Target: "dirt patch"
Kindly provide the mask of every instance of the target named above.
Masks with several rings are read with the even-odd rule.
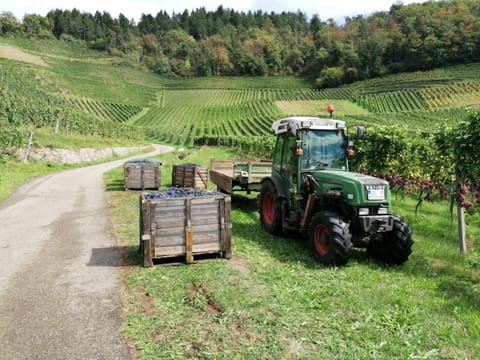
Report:
[[[155,299],[150,293],[145,291],[142,289],[136,289],[128,291],[129,295],[134,296],[135,302],[138,306],[138,312],[145,315],[148,318],[152,318],[156,313]]]
[[[286,353],[285,355],[285,359],[302,359],[304,356],[306,351],[312,351],[312,350],[309,346],[305,346],[302,342],[296,339],[288,337],[284,336],[286,337],[282,337],[282,339],[287,345]]]
[[[248,275],[250,274],[250,270],[248,267],[248,263],[246,260],[239,257],[237,257],[235,258],[230,260],[229,263],[234,269],[238,270],[241,275]]]
[[[191,304],[194,308],[205,308],[207,312],[214,315],[218,315],[222,313],[223,309],[220,303],[216,300],[208,289],[204,284],[190,283],[186,288],[186,295],[185,299],[187,303]]]
[[[26,53],[23,51],[17,48],[6,45],[0,45],[0,57],[12,60],[20,61],[36,65],[43,66],[48,66],[48,64],[39,56],[34,55]]]

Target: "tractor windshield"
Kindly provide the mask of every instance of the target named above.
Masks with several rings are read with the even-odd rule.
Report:
[[[323,130],[308,130],[303,134],[302,145],[303,149],[302,162],[302,168],[310,170],[315,169],[337,169],[346,170],[345,143],[345,137],[343,131]]]

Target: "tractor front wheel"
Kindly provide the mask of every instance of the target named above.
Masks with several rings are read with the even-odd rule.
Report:
[[[351,256],[353,247],[349,225],[342,220],[334,213],[325,211],[321,211],[314,215],[309,226],[309,238],[314,257],[321,262],[329,265],[338,266],[346,264]]]
[[[376,237],[370,242],[367,248],[367,253],[373,257],[387,264],[394,265],[400,265],[407,261],[412,251],[411,249],[413,244],[412,233],[408,223],[400,216],[396,214],[391,214],[394,218],[393,230]]]

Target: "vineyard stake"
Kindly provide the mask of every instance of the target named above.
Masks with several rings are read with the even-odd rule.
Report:
[[[29,135],[29,140],[27,150],[25,154],[25,156],[24,161],[26,162],[28,160],[30,149],[33,143],[33,138],[34,134],[32,131]]]
[[[464,208],[461,204],[457,203],[458,220],[459,242],[460,250],[464,255],[467,251],[466,239],[465,220],[465,213]]]

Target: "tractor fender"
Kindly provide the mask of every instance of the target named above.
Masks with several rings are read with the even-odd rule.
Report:
[[[262,184],[267,181],[271,181],[274,184],[277,191],[278,196],[284,198],[286,197],[285,191],[283,187],[282,183],[279,177],[275,176],[269,176],[262,179],[261,184]]]

